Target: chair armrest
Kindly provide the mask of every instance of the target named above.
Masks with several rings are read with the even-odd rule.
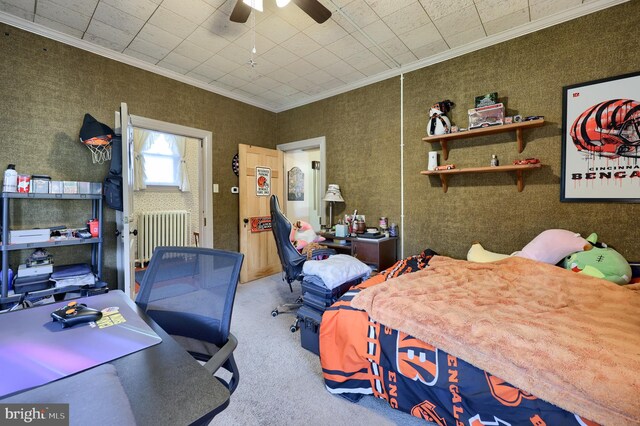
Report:
[[[203,366],[213,375],[227,360],[231,355],[238,344],[238,341],[233,334],[229,333],[227,343],[206,362]]]

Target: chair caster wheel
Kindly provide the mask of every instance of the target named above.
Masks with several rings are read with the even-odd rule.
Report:
[[[294,333],[299,329],[299,325],[300,319],[298,318],[296,318],[295,322],[291,325],[290,330],[293,334]]]
[[[294,325],[293,325],[290,327],[290,331],[293,333],[295,333],[298,329],[298,327]]]
[[[272,317],[277,317],[279,313],[277,309],[274,309],[271,313]]]

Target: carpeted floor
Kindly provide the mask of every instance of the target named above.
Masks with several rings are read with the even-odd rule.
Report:
[[[300,346],[300,332],[290,333],[289,328],[295,316],[282,314],[275,318],[270,315],[271,310],[280,303],[293,301],[300,292],[300,283],[294,283],[294,294],[290,290],[279,274],[238,286],[230,331],[240,340],[234,355],[240,371],[239,386],[231,398],[228,408],[215,418],[211,425],[270,425],[274,424],[291,425],[426,425],[424,421],[392,409],[385,401],[369,396],[364,397],[359,403],[355,404],[331,394],[325,389],[321,374],[321,368],[318,357]]]

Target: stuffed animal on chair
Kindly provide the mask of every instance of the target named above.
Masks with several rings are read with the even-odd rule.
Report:
[[[564,267],[575,272],[596,277],[605,279],[621,285],[627,284],[631,281],[632,272],[631,267],[624,257],[614,249],[602,243],[597,243],[598,237],[596,233],[592,233],[586,240],[593,246],[589,249],[584,251],[574,253],[566,257],[564,261]]]
[[[325,240],[325,238],[316,234],[312,227],[309,223],[302,221],[298,220],[292,224],[292,227],[290,235],[290,240],[296,248],[300,253],[309,243],[317,243]]]
[[[427,125],[426,131],[429,136],[447,134],[445,133],[450,133],[451,124],[449,119],[446,115],[455,104],[448,99],[437,103],[432,106],[429,112],[430,118]]]

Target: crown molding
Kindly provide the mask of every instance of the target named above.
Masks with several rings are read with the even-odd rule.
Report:
[[[0,11],[0,22],[86,51],[197,87],[210,92],[275,113],[279,113],[325,99],[426,67],[457,57],[565,22],[605,9],[628,2],[630,0],[594,0],[563,12],[514,28],[481,39],[399,67],[393,68],[383,72],[334,89],[287,104],[274,107],[270,104],[232,92],[158,66],[88,42],[48,28],[36,23]]]

